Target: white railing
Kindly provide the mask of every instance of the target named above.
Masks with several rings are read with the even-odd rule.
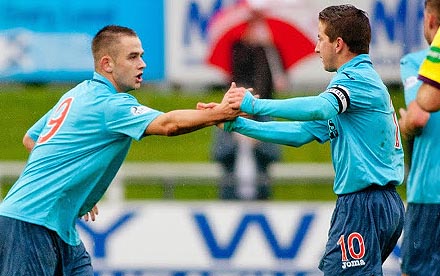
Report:
[[[156,163],[142,162],[125,162],[122,166],[115,178],[106,196],[108,199],[118,201],[124,200],[125,185],[128,179],[137,179],[146,180],[141,183],[147,184],[152,180],[161,181],[164,186],[165,193],[164,198],[172,198],[175,185],[184,180],[198,180],[197,183],[204,183],[203,180],[207,180],[211,183],[220,179],[222,173],[220,165],[216,163],[186,163],[160,162]],[[275,163],[270,168],[270,176],[274,181],[281,180],[289,181],[293,184],[297,182],[304,181],[315,183],[333,183],[334,171],[331,163]],[[18,178],[25,164],[24,162],[14,161],[0,162],[0,190],[5,178],[14,179]]]

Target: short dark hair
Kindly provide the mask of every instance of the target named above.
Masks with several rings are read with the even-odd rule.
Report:
[[[325,33],[329,38],[331,42],[335,41],[340,36],[348,46],[350,51],[357,54],[369,54],[369,45],[371,41],[371,27],[366,12],[357,8],[352,5],[340,5],[338,6],[330,6],[322,10],[319,14],[319,20],[325,24]]]
[[[133,36],[138,37],[135,31],[127,27],[120,26],[116,25],[107,25],[97,32],[92,41],[92,52],[95,62],[99,61],[103,54],[103,52],[107,52],[111,53],[115,45],[119,42],[119,38],[122,36]]]
[[[440,22],[440,0],[425,0],[424,6],[425,4],[425,9],[429,9],[436,17],[439,22]]]

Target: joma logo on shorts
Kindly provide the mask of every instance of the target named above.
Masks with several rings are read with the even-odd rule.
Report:
[[[361,259],[359,260],[348,261],[342,262],[342,268],[344,269],[352,267],[364,266],[365,264],[364,260]]]

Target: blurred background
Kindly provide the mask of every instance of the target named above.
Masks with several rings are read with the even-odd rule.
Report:
[[[78,83],[93,76],[93,65],[90,44],[95,33],[106,24],[118,24],[133,28],[142,40],[147,66],[143,76],[145,83],[141,89],[133,92],[140,102],[153,108],[165,111],[180,108],[194,108],[197,102],[219,101],[233,77],[230,61],[232,41],[238,38],[247,24],[251,12],[257,10],[264,15],[270,35],[271,46],[277,50],[283,79],[277,78],[279,72],[270,67],[274,82],[280,80],[274,87],[272,97],[279,98],[317,94],[324,90],[333,75],[323,70],[320,58],[313,52],[317,36],[317,14],[326,6],[347,3],[335,0],[248,0],[164,0],[130,1],[103,0],[87,1],[49,0],[41,1],[19,0],[0,0],[0,160],[0,200],[18,177],[28,155],[20,141],[27,129],[51,107],[63,93]],[[199,275],[320,275],[317,266],[325,245],[328,226],[335,199],[332,189],[333,172],[328,144],[313,143],[299,148],[280,147],[280,155],[268,168],[270,192],[266,197],[228,200],[219,196],[224,175],[221,164],[212,157],[215,129],[209,128],[181,137],[149,137],[140,142],[134,142],[124,165],[100,206],[101,211],[97,222],[91,224],[77,223],[92,256],[97,275],[171,275],[176,276]],[[351,0],[352,4],[368,12],[372,28],[371,59],[388,87],[396,109],[404,105],[399,69],[399,60],[404,54],[427,47],[423,34],[423,0]],[[400,250],[397,246],[385,266],[387,275],[400,275],[398,261]],[[398,191],[405,199],[405,186]]]

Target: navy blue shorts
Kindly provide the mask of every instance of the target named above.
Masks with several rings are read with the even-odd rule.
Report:
[[[66,275],[85,276],[93,276],[93,271],[90,257],[82,243],[77,246],[71,246],[66,243],[53,231],[41,226],[6,217],[0,215],[0,275],[29,276],[62,276]]]
[[[401,249],[402,257],[402,261],[401,268],[403,273],[410,275],[440,275],[440,204],[419,204],[409,203],[407,207],[402,245]]]
[[[344,275],[369,276],[376,276],[383,275],[382,270],[382,265],[394,248],[401,234],[404,223],[404,205],[394,186],[390,185],[383,187],[375,185],[361,191],[345,195],[339,196],[337,200],[335,209],[332,216],[325,253],[318,268],[323,271],[326,276]]]

